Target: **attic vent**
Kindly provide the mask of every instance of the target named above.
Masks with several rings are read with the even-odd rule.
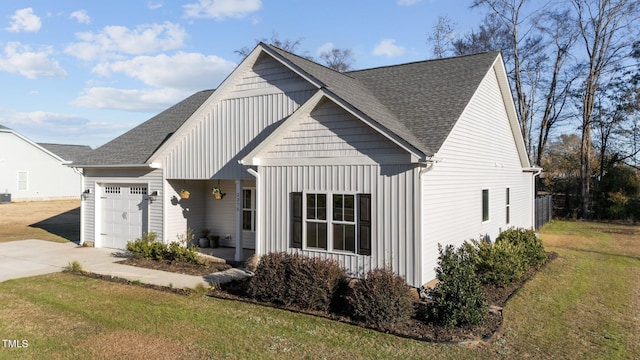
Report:
[[[146,195],[147,193],[147,188],[145,187],[131,187],[129,193],[132,194],[137,194]]]
[[[104,193],[107,194],[120,194],[121,192],[121,188],[118,186],[106,186],[104,189]]]

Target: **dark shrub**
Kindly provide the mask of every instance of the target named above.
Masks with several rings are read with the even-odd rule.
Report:
[[[410,288],[406,283],[404,277],[398,275],[387,269],[374,269],[366,274],[365,278],[361,280],[355,280],[351,290],[346,294],[346,299],[351,317],[366,324],[377,326],[383,329],[391,325],[408,320],[414,314],[413,302],[413,298],[410,293]]]
[[[546,253],[541,240],[536,235],[534,231],[530,229],[512,228],[502,232],[496,240],[496,243],[505,241],[517,246],[521,247],[523,259],[522,260],[529,266],[537,267],[545,263],[546,259]]]
[[[285,306],[293,306],[304,309],[328,311],[332,303],[335,293],[342,283],[346,282],[346,276],[345,272],[336,261],[318,258],[311,258],[295,254],[281,253],[270,253],[261,258],[254,275],[249,282],[248,295],[259,300]]]
[[[428,292],[432,300],[430,308],[428,320],[447,326],[459,326],[480,324],[484,322],[488,309],[485,295],[474,270],[474,259],[468,247],[463,245],[456,250],[453,245],[448,245],[443,249],[439,244],[439,264],[436,270],[436,276],[439,281],[435,288]]]

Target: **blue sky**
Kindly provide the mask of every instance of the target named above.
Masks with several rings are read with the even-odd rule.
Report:
[[[84,0],[3,0],[0,19],[0,123],[37,142],[80,144],[98,147],[196,91],[216,88],[242,59],[233,51],[246,46],[253,47],[256,39],[269,38],[276,32],[280,39],[303,39],[299,49],[314,57],[323,49],[334,47],[351,49],[355,55],[354,69],[358,69],[423,60],[432,56],[427,37],[438,17],[446,15],[457,24],[456,32],[465,33],[476,27],[485,12],[468,8],[471,1],[461,0],[270,0],[127,0],[94,1]]]

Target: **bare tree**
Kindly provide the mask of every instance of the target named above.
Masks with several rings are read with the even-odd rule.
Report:
[[[579,37],[586,55],[586,73],[581,89],[581,154],[580,158],[581,168],[580,174],[581,184],[581,213],[583,217],[588,217],[590,213],[590,183],[592,172],[590,161],[592,147],[591,130],[597,93],[603,76],[613,76],[609,72],[615,69],[629,52],[634,37],[629,36],[629,31],[638,31],[633,27],[637,22],[640,3],[636,0],[571,0],[576,13]]]
[[[541,164],[551,131],[557,123],[568,116],[564,114],[565,106],[569,97],[571,87],[577,76],[577,72],[569,66],[568,59],[572,48],[577,38],[576,32],[574,30],[569,9],[559,11],[544,11],[536,21],[538,28],[545,36],[545,46],[551,49],[549,57],[545,59],[545,64],[539,69],[550,76],[539,83],[544,95],[541,118],[539,122],[537,147],[534,163]]]
[[[524,15],[523,7],[527,4],[529,0],[474,0],[471,7],[488,7],[497,17],[502,23],[509,34],[509,40],[513,58],[511,59],[513,68],[512,77],[516,100],[516,106],[520,122],[521,130],[525,143],[526,147],[531,154],[531,134],[532,100],[525,88],[522,67],[523,60],[527,58],[522,52],[525,47],[529,48],[532,55],[536,52],[532,51],[537,40],[529,33],[534,30],[533,24],[528,22],[530,17],[536,16],[532,13]],[[535,91],[535,87],[530,87],[529,90]]]
[[[343,49],[333,48],[330,50],[325,51],[319,54],[320,60],[328,67],[334,70],[341,72],[349,71],[354,61],[352,51],[349,49]]]
[[[433,56],[436,58],[442,58],[447,56],[450,51],[455,35],[454,29],[456,25],[448,16],[439,16],[436,25],[432,29],[432,33],[427,37],[427,42],[433,45]]]
[[[329,68],[342,72],[351,70],[354,59],[353,52],[349,49],[332,48],[331,50],[322,52],[319,56],[320,60]],[[278,34],[274,32],[270,39],[264,38],[255,40],[256,44],[261,42],[269,44],[289,52],[294,53],[309,60],[316,61],[307,51],[299,52],[298,49],[301,46],[303,39],[299,38],[295,40],[285,39],[280,39]],[[233,51],[238,55],[245,58],[252,50],[252,48],[246,46]]]

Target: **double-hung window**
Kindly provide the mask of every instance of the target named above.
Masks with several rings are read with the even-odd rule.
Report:
[[[490,220],[490,204],[489,189],[483,189],[482,192],[482,222],[486,222]]]
[[[312,250],[318,250],[355,253],[365,255],[370,255],[371,249],[371,198],[370,194],[306,193],[291,193],[291,246],[295,248],[302,248]]]

